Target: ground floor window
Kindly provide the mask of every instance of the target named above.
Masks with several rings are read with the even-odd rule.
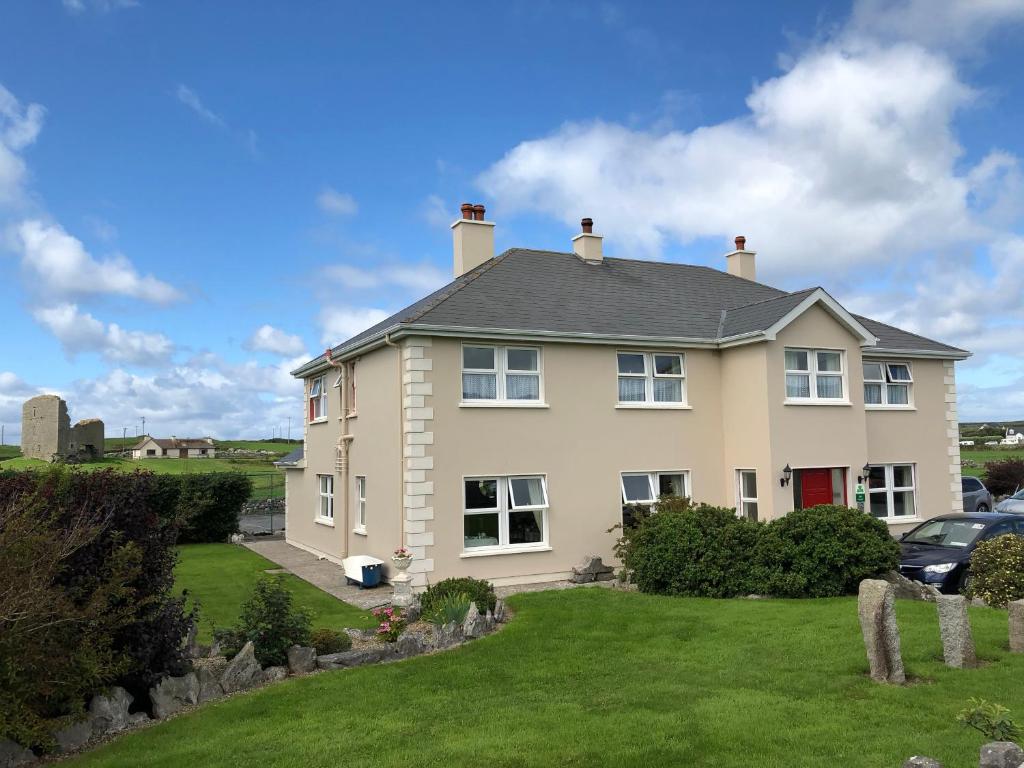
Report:
[[[366,528],[366,476],[356,476],[355,480],[356,496],[357,520],[356,526],[357,530],[365,532]]]
[[[756,474],[755,470],[739,469],[737,473],[737,514],[748,519],[756,521],[758,517],[758,498]]]
[[[643,505],[649,507],[661,496],[675,496],[686,497],[690,496],[689,473],[685,471],[668,471],[664,472],[636,472],[622,473],[620,477],[620,486],[622,503],[623,523],[624,527],[630,527],[636,522],[631,505]]]
[[[870,466],[868,478],[868,491],[869,511],[875,517],[894,520],[914,517],[916,513],[916,473],[914,464],[881,464]]]
[[[334,514],[333,507],[333,483],[334,479],[333,475],[317,475],[318,482],[319,498],[317,513],[320,520],[333,523]]]
[[[545,545],[547,538],[547,515],[549,504],[545,477],[541,475],[525,476],[498,476],[465,478],[464,483],[464,549],[477,551],[481,548],[515,548]]]

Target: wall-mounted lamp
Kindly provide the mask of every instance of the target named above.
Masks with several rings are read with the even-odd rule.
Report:
[[[780,479],[780,486],[783,487],[789,486],[793,470],[788,463],[787,464],[782,471],[784,476]]]
[[[862,468],[862,475],[858,477],[858,484],[866,483],[870,475],[870,471],[871,467],[867,462]]]

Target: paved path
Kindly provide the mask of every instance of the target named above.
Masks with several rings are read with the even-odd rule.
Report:
[[[347,585],[341,566],[286,543],[282,538],[266,538],[245,541],[244,546],[282,567],[282,568],[337,598],[354,606],[364,609],[370,609],[389,602],[392,594],[390,586],[384,585],[376,588],[363,590],[356,586]]]

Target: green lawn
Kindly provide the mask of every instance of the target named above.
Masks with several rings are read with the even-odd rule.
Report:
[[[1008,655],[1006,612],[971,609],[978,650],[987,665],[977,670],[949,670],[942,665],[936,611],[932,603],[898,602],[905,662],[915,682],[902,688],[870,682],[854,598],[808,601],[721,601],[656,597],[597,589],[522,594],[509,601],[518,614],[501,632],[453,651],[388,665],[319,674],[209,705],[189,715],[125,737],[74,762],[84,766],[260,765],[270,768],[290,766],[601,766],[814,767],[895,768],[913,754],[929,754],[949,766],[975,765],[982,736],[953,722],[971,695],[1008,705],[1019,722],[1024,719],[1024,655]]]
[[[1018,459],[1024,458],[1024,448],[1014,447],[999,448],[983,446],[979,447],[961,447],[961,459],[974,461],[979,465],[976,467],[962,466],[962,474],[975,476],[984,479],[985,463],[1013,458]]]
[[[198,599],[200,606],[199,638],[203,642],[210,642],[212,626],[229,627],[237,621],[241,604],[247,599],[254,584],[270,569],[276,569],[278,565],[243,547],[229,544],[196,544],[180,546],[178,565],[176,571],[176,590],[185,590]],[[313,626],[338,628],[351,627],[363,628],[377,625],[367,611],[359,610],[333,597],[293,575],[287,574],[281,576],[293,594],[296,604],[308,608],[313,614]]]

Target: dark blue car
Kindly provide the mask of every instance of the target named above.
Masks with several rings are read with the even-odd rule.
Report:
[[[1006,534],[1024,535],[1024,516],[1006,513],[977,513],[973,514],[950,514],[938,516],[919,525],[899,539],[901,550],[900,573],[910,579],[935,586],[943,593],[955,594],[962,591],[969,579],[969,565],[972,552],[979,542]]]

